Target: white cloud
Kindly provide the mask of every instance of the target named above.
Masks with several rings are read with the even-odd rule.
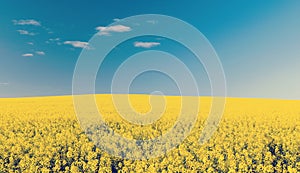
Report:
[[[45,55],[45,52],[41,51],[36,51],[35,53],[38,55]]]
[[[65,41],[64,44],[72,45],[73,47],[80,48],[84,48],[89,49],[88,42],[76,41]]]
[[[22,56],[26,57],[30,57],[35,56],[31,53],[27,53],[22,55]]]
[[[32,42],[27,42],[28,45],[34,45],[34,43]]]
[[[160,45],[160,43],[158,42],[134,42],[134,46],[136,47],[149,48],[154,47]]]
[[[24,30],[18,30],[16,31],[20,33],[18,34],[24,35],[28,35],[33,36],[37,34]]]
[[[16,25],[28,25],[41,26],[40,22],[37,21],[32,19],[27,19],[29,20],[13,20],[13,23]]]
[[[111,32],[127,32],[131,31],[131,28],[127,26],[121,25],[113,25],[115,26],[110,26],[106,27],[100,26],[95,29],[99,31],[99,35],[110,35]]]

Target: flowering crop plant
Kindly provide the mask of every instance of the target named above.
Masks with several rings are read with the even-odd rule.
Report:
[[[72,97],[68,96],[27,98],[13,99],[0,99],[1,130],[0,137],[0,171],[5,172],[300,172],[300,110],[300,101],[283,101],[279,100],[227,98],[228,107],[224,113],[223,118],[217,131],[208,142],[201,145],[197,142],[203,128],[204,121],[210,108],[211,102],[210,97],[199,97],[201,105],[197,121],[190,135],[179,145],[165,155],[147,160],[133,160],[114,157],[96,147],[83,131],[78,123],[73,107]],[[130,124],[120,117],[113,106],[111,95],[96,95],[98,106],[104,108],[99,110],[103,115],[108,125],[117,132],[128,138],[141,139],[153,138],[166,132],[176,118],[178,111],[180,97],[169,96],[165,98],[170,102],[160,120],[153,124],[144,126]],[[147,95],[130,95],[133,106],[140,112],[146,112],[150,109]],[[107,144],[114,150],[126,144],[116,142]]]

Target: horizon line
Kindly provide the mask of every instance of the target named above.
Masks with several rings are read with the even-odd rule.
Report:
[[[85,94],[67,94],[49,95],[38,95],[26,96],[8,97],[0,97],[0,99],[20,99],[25,98],[23,99],[30,98],[36,98],[55,97],[68,97],[83,95],[150,95],[159,96],[159,94],[140,93],[94,93],[90,94],[89,93]],[[228,98],[253,99],[259,99],[276,100],[285,100],[296,101],[300,101],[300,99],[279,98],[271,97],[252,97],[234,96],[221,96],[203,95],[181,95],[169,94],[165,94],[161,96],[168,96],[172,97],[172,96],[176,97],[180,96],[185,97],[223,97]]]

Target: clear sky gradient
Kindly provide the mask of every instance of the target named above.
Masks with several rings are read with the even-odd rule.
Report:
[[[277,0],[261,1],[257,0],[241,1],[176,1],[167,0],[161,1],[148,1],[144,0],[132,1],[125,0],[115,1],[73,1],[61,0],[45,1],[31,0],[25,1],[5,0],[0,2],[0,97],[15,97],[49,95],[67,95],[72,93],[72,76],[78,56],[89,40],[97,32],[96,28],[100,26],[107,26],[115,20],[139,14],[162,14],[176,17],[193,25],[205,35],[214,47],[223,65],[227,81],[227,91],[229,97],[252,97],[267,98],[300,99],[300,1],[281,1]],[[120,63],[131,53],[152,49],[163,50],[176,50],[177,55],[184,61],[191,55],[177,44],[169,40],[149,37],[144,37],[128,40],[111,53],[103,65],[103,69],[97,77],[96,93],[109,93],[109,80]],[[159,73],[149,72],[137,77],[129,91],[133,93],[149,93],[156,90],[161,90],[168,94],[178,94],[177,88],[171,79]],[[203,68],[195,68],[202,66],[192,61],[187,61],[196,77],[202,95],[209,95],[209,82]],[[161,44],[149,48],[145,47],[133,46],[134,42],[157,42]]]

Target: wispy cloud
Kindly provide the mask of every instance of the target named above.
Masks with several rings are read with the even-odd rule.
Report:
[[[30,57],[35,56],[31,53],[27,53],[22,55],[24,57]]]
[[[10,84],[7,82],[0,82],[0,86],[6,86]]]
[[[27,42],[28,45],[34,45],[34,43],[32,42]]]
[[[155,20],[147,20],[146,22],[148,23],[155,24],[158,22]]]
[[[76,41],[65,41],[64,44],[71,45],[76,48],[82,48],[89,49],[89,47],[88,42]]]
[[[54,44],[56,43],[57,45],[61,45],[62,43],[60,38],[51,38],[47,40],[46,43],[48,44],[53,43],[51,44],[55,43]]]
[[[24,19],[20,20],[15,20],[11,21],[15,24],[13,25],[28,25],[41,26],[41,23],[35,20],[31,19],[23,20]]]
[[[114,18],[113,21],[116,22],[120,21],[122,19],[116,18]]]
[[[160,45],[160,43],[158,42],[134,42],[134,46],[136,47],[149,48],[154,47]]]
[[[36,51],[35,53],[38,55],[43,55],[41,56],[45,55],[45,52],[41,51]]]
[[[24,30],[18,30],[16,31],[20,33],[18,34],[24,35],[28,35],[33,36],[37,34],[35,33],[34,33]]]
[[[59,38],[50,38],[49,41],[54,41],[52,42],[56,41],[59,41],[61,39]]]
[[[53,34],[54,33],[50,28],[43,26],[43,29],[49,34]]]
[[[110,26],[106,27],[100,26],[95,29],[99,31],[99,35],[110,35],[110,33],[115,32],[128,32],[132,30],[130,27],[122,25],[113,25],[115,26]]]

